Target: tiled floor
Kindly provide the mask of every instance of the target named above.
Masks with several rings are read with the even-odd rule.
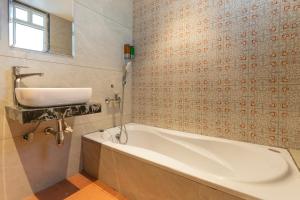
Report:
[[[91,178],[86,175],[82,174],[78,174],[71,177],[59,183],[58,183],[51,187],[37,193],[31,197],[25,198],[25,200],[125,200],[127,199],[111,188],[96,180]]]

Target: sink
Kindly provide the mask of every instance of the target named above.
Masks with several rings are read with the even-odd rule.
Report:
[[[92,93],[92,88],[17,88],[15,89],[16,95],[16,97],[18,101],[22,106],[31,107],[46,107],[66,105],[77,104],[82,104],[86,103],[91,99]]]

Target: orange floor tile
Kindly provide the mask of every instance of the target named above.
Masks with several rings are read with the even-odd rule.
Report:
[[[25,198],[25,200],[127,200],[123,196],[116,191],[102,183],[91,178],[84,174],[78,174],[71,177],[44,190],[37,193],[31,197]]]

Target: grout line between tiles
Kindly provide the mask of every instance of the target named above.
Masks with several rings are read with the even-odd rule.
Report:
[[[84,4],[75,0],[74,2],[83,7],[84,7],[89,10],[97,14],[98,15],[99,15],[110,21],[123,27],[124,28],[129,29],[127,30],[131,30],[133,29],[132,27],[128,27],[124,25],[116,20],[107,16],[102,13],[99,12],[95,10],[90,8]]]
[[[299,167],[298,163],[295,158],[293,152],[292,154],[289,148],[287,148],[287,150],[291,157],[293,161],[299,172],[300,172],[300,165]]]
[[[7,197],[7,192],[6,194],[7,189],[6,184],[6,179],[5,181],[6,177],[5,168],[3,165],[1,168],[2,176],[1,180],[3,187],[4,195],[3,193],[4,199],[5,200],[9,199]],[[2,144],[1,147],[2,147],[1,152],[2,156],[1,157],[1,163],[5,163],[5,150],[4,152],[5,144],[5,140],[0,140]],[[2,124],[2,136],[6,135],[5,134],[5,120],[3,120],[1,126]]]
[[[85,65],[78,65],[70,63],[58,62],[44,60],[38,59],[32,59],[24,57],[12,56],[8,55],[0,54],[0,57],[3,57],[17,59],[21,59],[30,61],[41,62],[47,63],[58,64],[69,66],[72,66],[82,68],[87,68],[95,70],[97,70],[112,71],[117,72],[122,72],[121,70],[111,69],[104,67],[97,67]]]

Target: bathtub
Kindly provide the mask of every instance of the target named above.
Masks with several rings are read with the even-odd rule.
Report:
[[[97,132],[86,135],[84,137],[108,147],[154,164],[177,173],[182,176],[225,192],[232,193],[241,197],[247,198],[251,197],[261,199],[299,199],[300,195],[300,174],[290,155],[287,150],[283,149],[216,138],[154,127],[131,123],[126,125],[129,138],[126,145],[119,144],[114,136],[120,131],[118,127],[109,129],[103,132]]]

